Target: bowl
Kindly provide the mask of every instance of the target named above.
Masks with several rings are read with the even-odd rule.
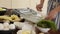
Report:
[[[46,33],[51,29],[49,28],[45,28],[37,27],[41,32]]]

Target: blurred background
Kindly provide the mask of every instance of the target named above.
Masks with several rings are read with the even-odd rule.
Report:
[[[36,5],[40,3],[40,0],[0,0],[0,7],[4,7],[10,9],[15,9],[26,8],[30,8],[36,11],[38,11],[36,9]],[[46,11],[42,11],[42,12],[45,16],[46,12]],[[45,0],[47,1],[49,0]],[[44,3],[46,4],[46,2]],[[46,5],[44,6],[46,7]],[[45,7],[44,9],[46,9]]]

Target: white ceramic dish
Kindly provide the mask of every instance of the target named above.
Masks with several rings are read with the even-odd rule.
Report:
[[[28,31],[27,30],[28,34],[36,34],[35,31]],[[18,34],[22,34],[23,30],[20,30],[16,33]],[[26,31],[25,30],[25,32],[26,32]],[[25,33],[24,32],[24,34],[25,34]]]
[[[41,32],[46,33],[51,29],[49,28],[45,28],[37,27]]]

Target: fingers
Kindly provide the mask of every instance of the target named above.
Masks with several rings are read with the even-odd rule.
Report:
[[[36,8],[38,11],[42,11],[41,8],[42,10],[42,5],[37,5]]]
[[[37,7],[38,12],[39,11],[42,11],[40,7]]]
[[[49,16],[49,15],[44,19],[48,20],[52,20],[56,17],[53,16]]]

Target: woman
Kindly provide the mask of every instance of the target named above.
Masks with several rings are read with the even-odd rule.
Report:
[[[48,12],[48,16],[45,18],[49,20],[53,20],[54,19],[55,22],[56,22],[56,25],[57,25],[57,29],[60,29],[60,23],[59,20],[60,20],[60,13],[59,13],[60,12],[60,5],[59,4],[60,4],[60,0],[49,0],[49,2],[48,2],[48,10],[47,11]],[[45,0],[42,0],[40,1],[40,4],[37,5],[36,7],[38,11],[41,11],[41,9],[43,7],[43,4]],[[56,15],[57,15],[57,18]],[[58,15],[57,14],[58,14]],[[56,17],[56,18],[55,18]]]

